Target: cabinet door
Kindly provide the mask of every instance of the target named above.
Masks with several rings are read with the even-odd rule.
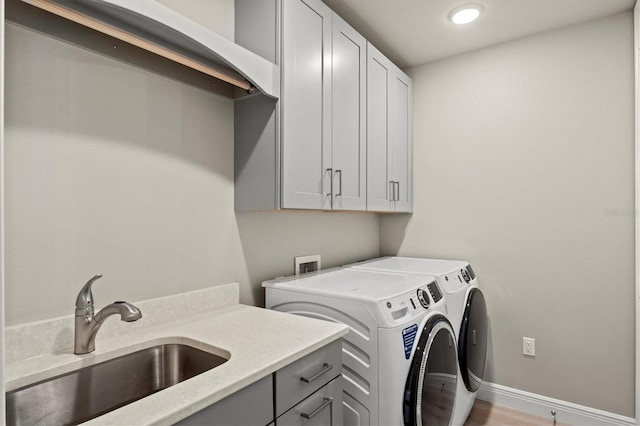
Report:
[[[391,171],[391,180],[395,182],[395,195],[394,212],[412,212],[412,206],[412,83],[410,78],[400,70],[396,68],[392,76],[391,87],[391,106],[390,110],[391,118],[390,157]]]
[[[270,375],[250,385],[175,424],[182,426],[198,426],[202,425],[217,426],[265,426],[273,420],[273,376]]]
[[[393,191],[393,184],[388,162],[389,150],[390,126],[389,113],[391,76],[395,67],[388,59],[369,43],[367,43],[367,210],[376,211],[391,211],[393,207],[392,195]]]
[[[366,210],[366,59],[366,40],[335,13],[333,17],[332,88],[332,145],[333,191],[334,198],[332,208],[336,210]]]
[[[295,406],[277,419],[277,426],[341,426],[343,423],[343,408],[342,395],[343,393],[342,376],[338,376],[333,380],[310,396]]]
[[[331,10],[319,0],[283,0],[283,23],[282,34],[283,38],[282,87],[281,106],[282,116],[281,134],[282,140],[282,194],[281,207],[286,208],[315,209],[329,209],[331,205],[331,198],[329,194],[331,186],[331,57]]]

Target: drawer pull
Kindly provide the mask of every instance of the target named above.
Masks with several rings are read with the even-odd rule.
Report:
[[[299,415],[302,417],[308,420],[312,418],[325,408],[330,405],[333,401],[333,398],[329,397],[324,397],[323,400],[324,401],[320,406],[310,413],[306,413],[304,412]]]
[[[306,383],[310,383],[329,371],[334,367],[332,365],[327,363],[323,363],[322,368],[319,372],[312,376],[308,378],[303,376],[300,377],[300,380]]]

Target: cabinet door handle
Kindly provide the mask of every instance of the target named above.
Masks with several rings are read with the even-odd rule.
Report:
[[[300,380],[306,383],[310,383],[329,371],[334,367],[330,364],[325,362],[324,364],[323,362],[322,368],[319,372],[308,378],[303,376],[300,377]]]
[[[389,181],[391,185],[391,192],[390,201],[395,201],[395,181]]]
[[[312,418],[321,411],[328,406],[332,404],[333,400],[333,398],[329,397],[323,397],[323,403],[317,408],[310,413],[302,412],[300,416],[308,420]]]
[[[396,181],[395,184],[397,186],[396,193],[395,191],[396,195],[395,201],[400,201],[400,182],[398,181]]]
[[[325,170],[329,173],[330,179],[330,191],[328,195],[329,195],[330,199],[330,208],[333,209],[333,170],[332,168],[328,168]]]
[[[332,168],[328,168],[327,167],[326,172],[329,173],[330,179],[330,189],[329,196],[333,197],[333,170]]]
[[[338,193],[335,194],[336,197],[341,196],[342,196],[342,170],[336,170],[335,173],[338,174],[339,172],[339,189]]]

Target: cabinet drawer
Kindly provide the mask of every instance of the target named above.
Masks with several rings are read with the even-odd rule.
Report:
[[[343,424],[343,391],[342,376],[339,376],[298,404],[277,419],[277,426],[339,426]]]
[[[342,340],[340,339],[275,372],[276,386],[276,418],[288,409],[304,399],[339,375],[342,370]]]

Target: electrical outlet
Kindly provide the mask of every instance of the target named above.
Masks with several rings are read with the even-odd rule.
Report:
[[[536,339],[532,338],[523,337],[523,355],[528,356],[535,357],[535,340]]]
[[[308,256],[300,256],[294,258],[294,274],[297,275],[318,271],[321,269],[321,255],[312,255]]]

